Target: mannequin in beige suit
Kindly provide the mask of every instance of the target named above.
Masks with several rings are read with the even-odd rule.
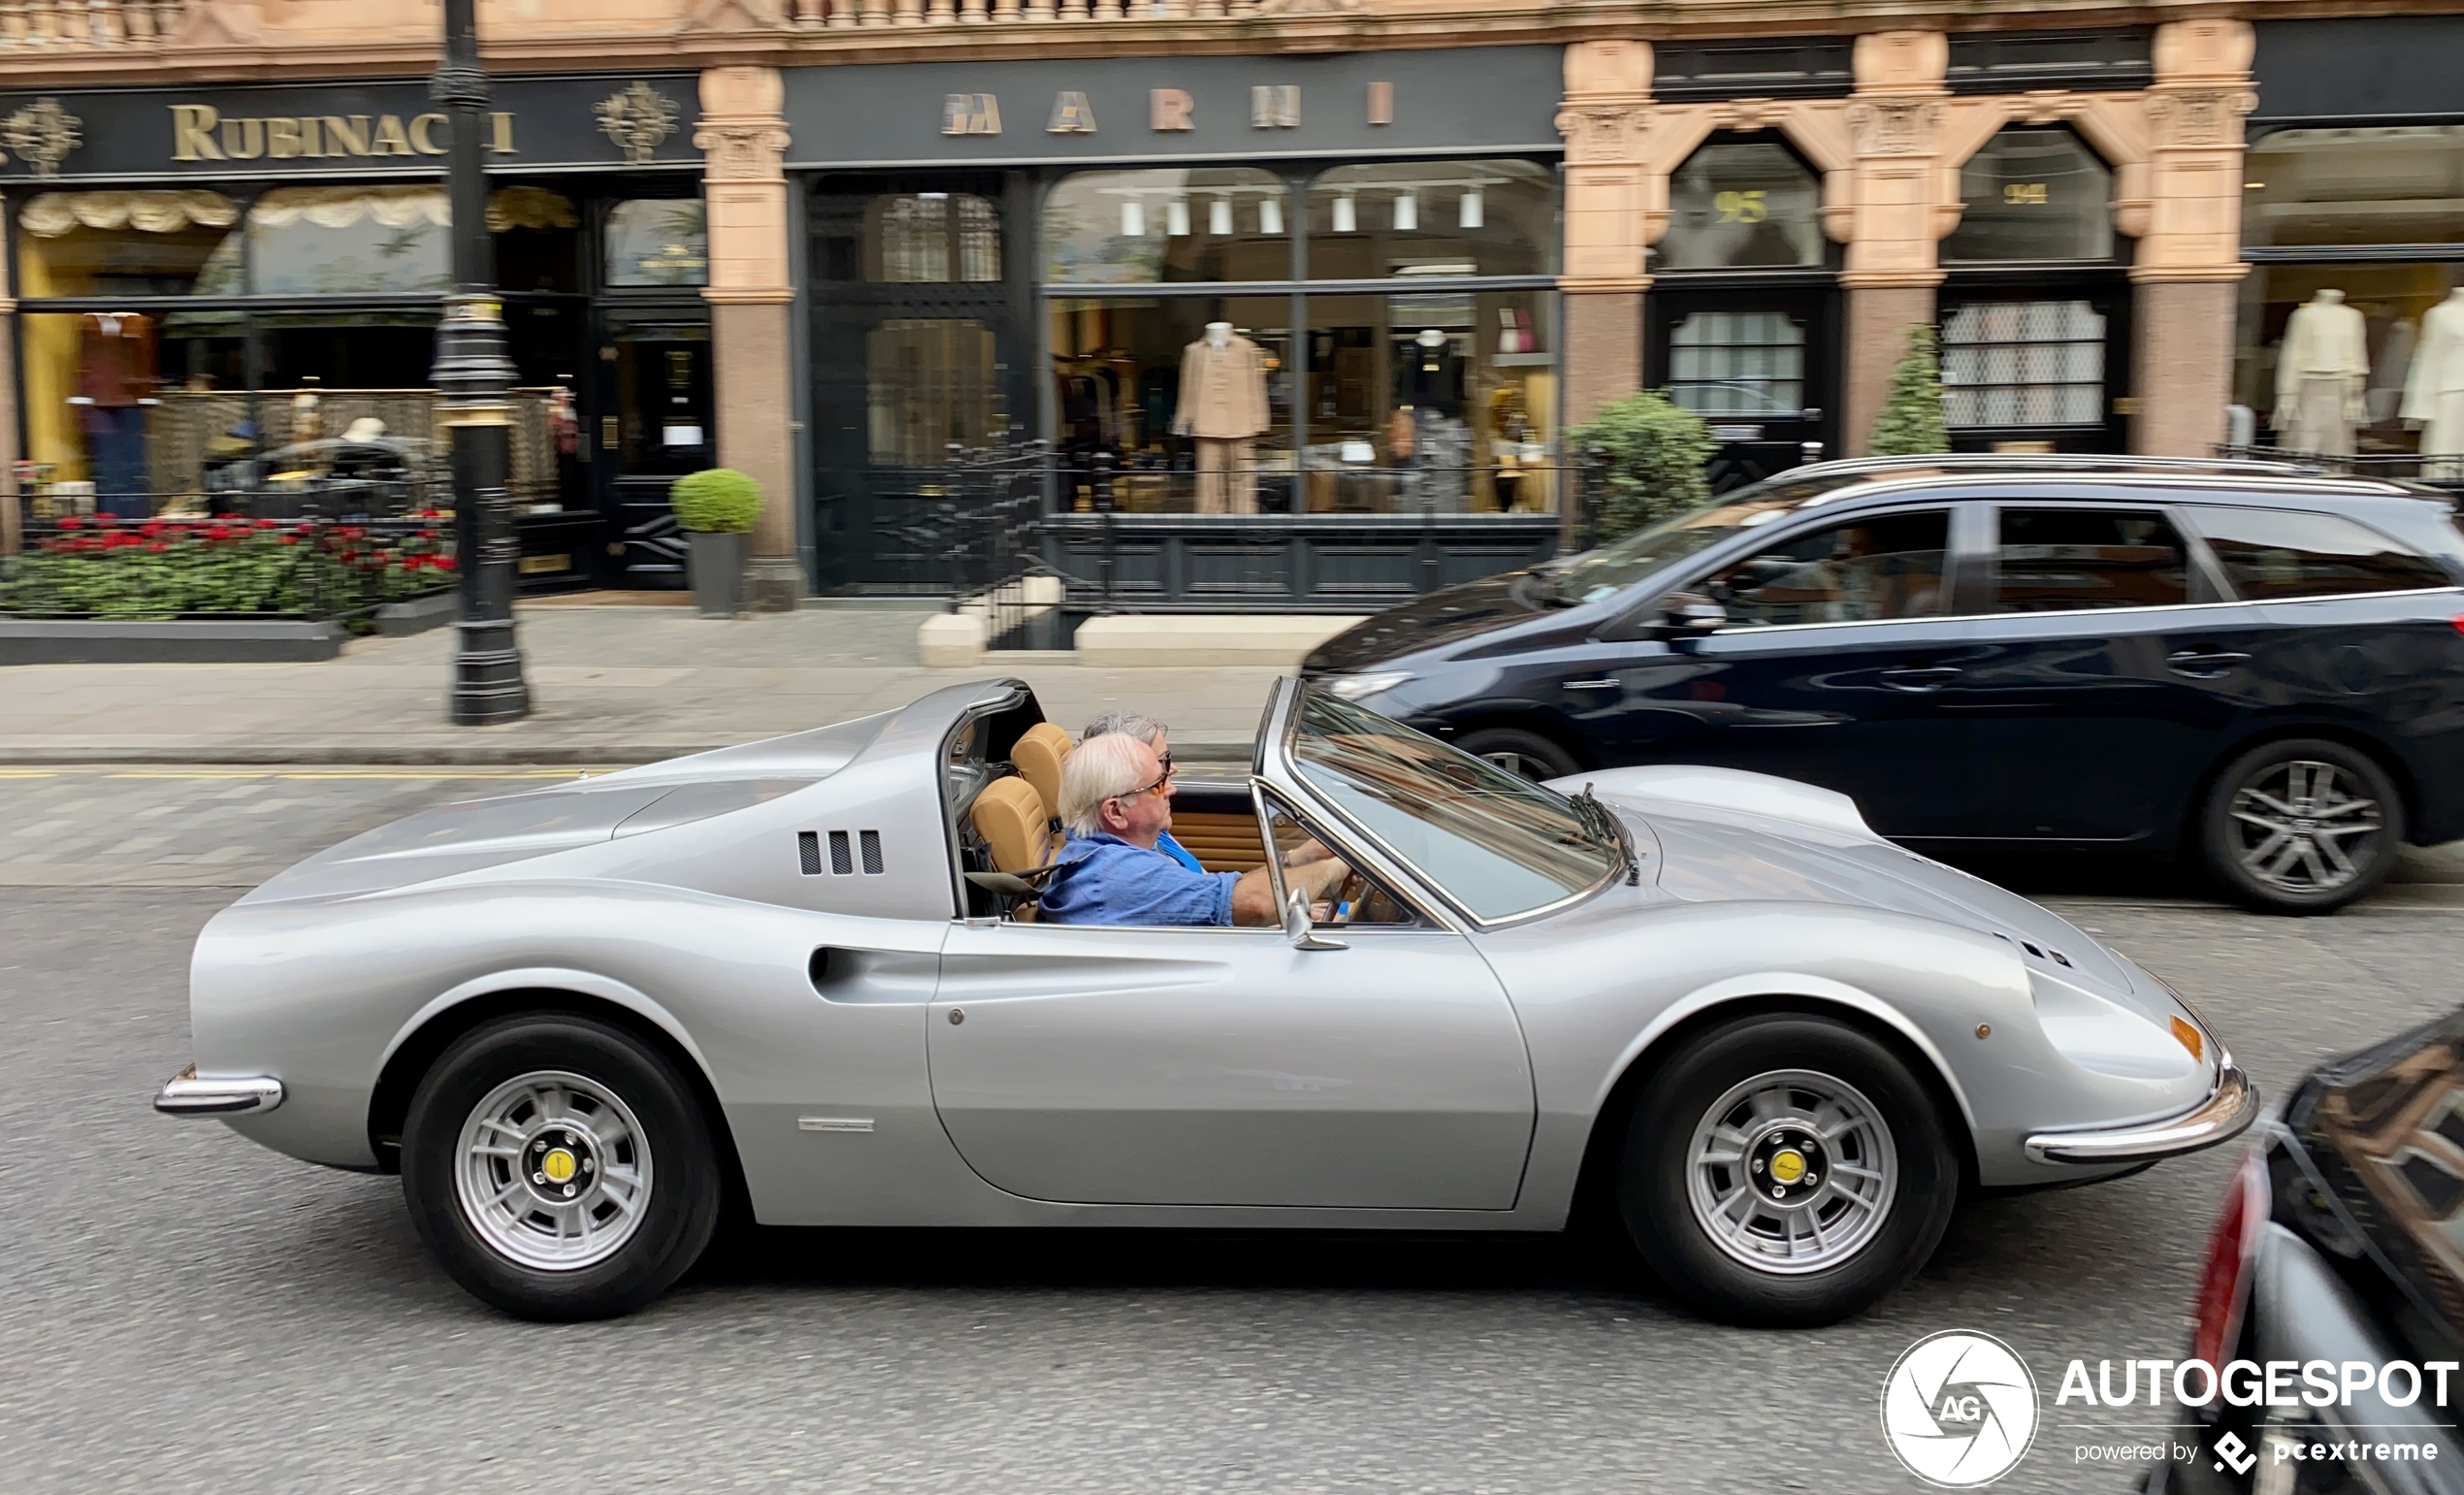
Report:
[[[2457,288],[2422,317],[2420,335],[2400,412],[2401,417],[2423,428],[2419,446],[2422,477],[2446,479],[2464,471],[2464,288]]]
[[[2323,455],[2352,455],[2355,429],[2365,417],[2363,392],[2369,374],[2365,322],[2359,310],[2347,305],[2342,290],[2321,289],[2292,312],[2278,357],[2276,425],[2283,448]]]
[[[1204,337],[1183,349],[1175,432],[1197,439],[1197,511],[1201,513],[1255,513],[1254,439],[1269,428],[1264,354],[1253,341],[1237,334],[1230,322],[1209,322]]]

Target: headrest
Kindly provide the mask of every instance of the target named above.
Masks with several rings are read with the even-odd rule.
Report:
[[[971,812],[973,824],[990,850],[995,869],[1017,875],[1044,864],[1049,842],[1042,803],[1034,789],[1021,777],[1002,777],[988,785],[976,797]]]
[[[1047,721],[1026,729],[1011,749],[1011,763],[1042,799],[1047,821],[1058,813],[1063,762],[1073,749],[1068,731]]]

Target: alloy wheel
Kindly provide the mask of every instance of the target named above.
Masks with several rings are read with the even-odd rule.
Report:
[[[2298,894],[2316,894],[2340,889],[2359,878],[2376,858],[2375,839],[2385,829],[2383,808],[2357,776],[2332,764],[2297,758],[2268,764],[2235,791],[2230,805],[2234,853],[2247,876],[2268,887]]]
[[[460,1133],[455,1177],[456,1197],[466,1219],[483,1242],[509,1260],[541,1271],[575,1271],[602,1261],[620,1251],[640,1226],[653,1186],[651,1154],[640,1123],[620,1096],[593,1080],[570,1072],[540,1070],[520,1075],[492,1089],[470,1112]]]
[[[1723,1253],[1758,1271],[1786,1277],[1836,1267],[1864,1251],[1883,1228],[1898,1190],[1898,1164],[1889,1126],[1876,1107],[1857,1089],[1830,1075],[1788,1069],[1759,1074],[1731,1088],[1703,1113],[1688,1150],[1687,1193],[1697,1224]]]

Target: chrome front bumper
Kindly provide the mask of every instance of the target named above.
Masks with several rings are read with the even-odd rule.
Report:
[[[270,1077],[249,1077],[231,1079],[198,1079],[193,1062],[165,1083],[152,1103],[159,1113],[179,1116],[264,1113],[278,1107],[285,1095],[281,1082]]]
[[[2189,1112],[2171,1119],[2123,1127],[2047,1132],[2028,1136],[2024,1145],[2027,1157],[2040,1163],[2099,1165],[2143,1162],[2204,1149],[2229,1140],[2249,1127],[2259,1113],[2259,1093],[2226,1053],[2221,1053],[2217,1087],[2208,1099]]]

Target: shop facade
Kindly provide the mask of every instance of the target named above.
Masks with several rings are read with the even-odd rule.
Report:
[[[1041,487],[1042,563],[1118,603],[1170,609],[1371,605],[1555,553],[1572,508],[1560,462],[1559,179],[1554,114],[1562,49],[1527,47],[1293,57],[1128,58],[812,69],[787,75],[788,169],[803,192],[815,584],[851,595],[947,588],[950,509],[978,496],[952,490],[951,449],[1029,453]]]
[[[19,513],[36,525],[70,516],[379,514],[449,503],[431,365],[448,267],[449,210],[439,173],[446,125],[421,80],[395,82],[75,91],[0,99],[0,117],[16,120],[5,179]],[[697,99],[692,75],[503,79],[491,117],[489,216],[514,381],[512,485],[526,588],[682,584],[682,562],[665,491],[674,475],[712,464],[715,447],[701,159],[691,144]]]
[[[2464,94],[2454,86],[2452,60],[2464,45],[2464,16],[2402,16],[2372,19],[2269,22],[2256,27],[2257,107],[2251,117],[2242,221],[2243,253],[2253,266],[2238,303],[2232,389],[2237,443],[2314,455],[2372,471],[2464,484]]]

